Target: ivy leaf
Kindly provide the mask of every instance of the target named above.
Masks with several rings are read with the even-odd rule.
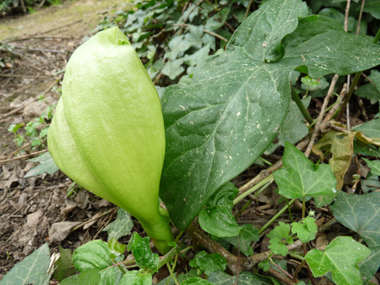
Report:
[[[226,269],[227,263],[225,259],[221,254],[216,252],[211,254],[208,254],[204,251],[200,251],[202,252],[197,253],[192,261],[191,260],[190,266],[198,268],[204,271],[206,275],[210,275],[212,272],[217,271],[223,271]]]
[[[251,246],[250,246],[253,241],[258,241],[260,238],[259,234],[259,230],[251,224],[243,224],[242,229],[239,234],[239,241],[237,237],[237,236],[232,237],[228,237],[222,238],[227,241],[237,248],[247,256],[253,255],[253,250]]]
[[[278,226],[277,226],[267,235],[270,239],[269,243],[271,244],[268,247],[272,250],[274,254],[280,254],[284,256],[286,256],[288,252],[288,248],[286,247],[286,243],[290,244],[293,243],[293,239],[290,236],[290,225],[282,222],[280,222]]]
[[[36,162],[40,162],[40,164],[35,167],[34,167],[28,171],[28,173],[23,178],[27,178],[35,176],[46,172],[47,173],[51,175],[55,173],[55,172],[59,170],[58,166],[55,163],[52,157],[49,152],[47,152],[34,159],[31,159],[26,161]]]
[[[100,280],[99,268],[91,268],[93,269],[88,269],[83,271],[79,274],[71,276],[65,279],[61,282],[58,284],[63,285],[89,285],[98,284]]]
[[[160,187],[160,195],[168,209],[172,220],[179,229],[184,230],[198,214],[210,197],[225,183],[242,172],[256,160],[267,148],[275,137],[287,114],[291,96],[289,82],[290,73],[296,68],[312,77],[319,78],[329,73],[348,74],[373,67],[380,63],[380,46],[373,44],[367,39],[345,33],[338,22],[322,16],[305,16],[309,13],[306,4],[299,0],[275,0],[266,2],[242,23],[231,38],[224,52],[206,59],[196,66],[191,83],[187,85],[173,85],[166,88],[162,100],[167,145]],[[339,38],[339,41],[331,41],[331,38]]]
[[[295,222],[291,224],[292,228],[292,232],[293,234],[297,234],[297,237],[304,243],[306,243],[310,241],[315,239],[315,235],[317,232],[317,227],[315,223],[315,219],[311,217],[306,217],[306,218],[302,220],[297,223]]]
[[[73,256],[72,256],[74,267],[80,272],[91,269],[96,268],[100,269],[104,269],[113,264],[110,257],[110,251],[107,243],[100,240],[95,240],[87,243],[74,250]]]
[[[375,161],[371,161],[367,159],[363,158],[363,160],[365,160],[368,166],[371,170],[371,173],[375,175],[380,175],[380,161],[374,160]]]
[[[362,195],[359,195],[343,193],[339,193],[339,196],[335,203],[330,208],[332,212],[338,221],[348,228],[358,233],[363,239],[372,251],[371,255],[361,263],[360,270],[367,279],[362,282],[370,280],[377,271],[380,264],[380,238],[379,234],[380,216],[380,211],[377,203],[380,201],[380,192],[373,192]]]
[[[66,278],[76,273],[76,270],[73,265],[71,249],[65,249],[60,246],[59,247],[60,256],[55,265],[56,265],[56,270],[55,268],[53,278],[58,281],[61,281]]]
[[[375,119],[368,122],[366,122],[361,125],[357,126],[353,128],[356,132],[357,131],[361,132],[368,137],[375,138],[380,138],[380,119]]]
[[[369,172],[366,179],[362,179],[361,182],[361,188],[365,194],[366,192],[377,190],[375,189],[380,189],[380,185],[379,176],[373,175],[370,173]]]
[[[217,272],[212,272],[207,280],[212,284],[224,285],[228,285],[235,284],[236,278],[236,276],[232,276],[226,273],[219,271],[215,271]],[[242,285],[264,285],[268,283],[263,283],[259,277],[254,274],[250,272],[240,272],[237,284]]]
[[[185,70],[183,66],[182,66],[184,59],[182,58],[174,60],[173,60],[167,63],[166,64],[162,70],[161,72],[172,80],[173,80],[178,76]]]
[[[312,272],[315,277],[320,277],[331,271],[334,281],[339,285],[361,284],[361,278],[358,266],[357,265],[360,261],[367,257],[370,253],[369,249],[363,245],[357,242],[350,237],[337,237],[325,248],[324,252],[318,249],[314,249],[308,252],[305,258],[309,265]]]
[[[152,275],[146,272],[134,271],[127,271],[124,275],[120,281],[118,285],[151,285],[152,283]]]
[[[336,186],[336,180],[330,166],[325,164],[321,165],[314,165],[310,160],[305,157],[305,155],[294,146],[286,142],[285,145],[285,149],[283,159],[284,168],[276,171],[273,174],[276,182],[279,187],[279,193],[289,199],[300,198],[307,196],[313,196],[334,195],[333,187],[334,189]]]
[[[108,225],[103,231],[107,231],[108,233],[108,239],[106,240],[110,241],[113,237],[117,240],[122,237],[130,234],[130,232],[133,226],[133,221],[132,221],[129,213],[124,210],[120,208],[119,207],[117,214],[116,220]]]
[[[21,285],[33,283],[32,284],[48,285],[52,273],[47,275],[46,273],[49,267],[50,261],[49,251],[49,247],[47,243],[45,244],[28,256],[22,261],[16,264],[3,278],[0,283],[4,284]]]
[[[153,272],[157,272],[158,270],[159,257],[158,254],[154,254],[151,250],[149,246],[150,237],[149,236],[142,238],[138,234],[137,232],[134,232],[127,246],[127,250],[132,252],[136,260],[136,264],[143,269],[147,268]]]
[[[228,182],[220,188],[210,199],[207,203],[205,208],[200,211],[199,218],[199,223],[203,230],[216,236],[221,237],[237,236],[242,229],[242,227],[238,225],[232,213],[233,201],[239,191],[233,183]]]
[[[196,269],[191,269],[188,273],[184,274],[182,274],[178,275],[177,280],[181,285],[185,280],[192,277],[196,277],[198,276],[197,271]],[[174,279],[169,276],[159,282],[157,285],[176,285]],[[169,277],[170,279],[169,284],[168,281]]]

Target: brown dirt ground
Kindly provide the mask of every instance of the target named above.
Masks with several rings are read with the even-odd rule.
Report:
[[[46,150],[46,141],[37,147],[28,146],[22,150],[18,150],[13,134],[7,130],[11,124],[27,123],[40,116],[46,107],[56,103],[60,94],[62,71],[72,53],[94,30],[106,11],[111,12],[121,8],[128,9],[129,5],[126,0],[76,0],[57,6],[52,6],[24,16],[12,16],[0,18],[0,57],[7,66],[0,69],[0,279],[15,265],[47,241],[52,252],[57,252],[59,246],[73,249],[95,238],[106,238],[106,233],[100,231],[115,217],[115,208],[108,202],[94,197],[84,190],[80,190],[74,195],[67,197],[66,192],[72,183],[60,170],[52,175],[43,174],[29,178],[23,178],[29,169],[38,164],[25,161],[36,156],[36,152]],[[52,230],[53,225],[60,222],[68,222],[68,232],[65,234],[61,226],[58,234],[69,235],[61,240]],[[5,43],[11,47],[11,51],[1,50],[1,45]],[[46,97],[44,102],[38,102],[37,97],[42,94]],[[80,226],[77,230],[71,231],[74,224]],[[19,159],[20,155],[29,156]]]

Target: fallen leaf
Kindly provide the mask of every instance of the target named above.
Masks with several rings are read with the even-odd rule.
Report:
[[[51,243],[58,242],[63,240],[70,234],[72,229],[78,225],[82,223],[80,222],[59,222],[53,224],[49,232],[49,236],[50,240]]]

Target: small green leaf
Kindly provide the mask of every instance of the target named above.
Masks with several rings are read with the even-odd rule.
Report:
[[[122,244],[118,242],[115,238],[110,238],[112,239],[108,241],[108,245],[110,250],[110,255],[111,259],[113,259],[119,256],[124,253],[126,246],[125,244]]]
[[[18,129],[22,127],[24,125],[21,123],[19,124],[11,124],[8,129],[9,133],[10,132],[16,133]]]
[[[237,248],[247,256],[249,256],[253,254],[253,250],[251,246],[250,246],[253,241],[258,241],[260,238],[259,234],[259,230],[251,224],[243,224],[242,229],[239,234],[239,241],[237,237],[238,236],[232,237],[226,237],[222,239],[229,241],[227,242],[229,242]]]
[[[358,266],[357,265],[360,261],[367,257],[370,253],[369,249],[363,245],[357,242],[350,237],[337,237],[325,248],[324,252],[318,249],[314,249],[308,252],[305,258],[309,265],[312,272],[315,277],[320,277],[331,271],[334,281],[340,285],[361,284],[361,278]]]
[[[307,196],[314,196],[333,195],[337,182],[331,169],[330,165],[314,165],[310,160],[305,157],[305,155],[294,146],[286,142],[285,145],[285,149],[283,157],[283,161],[285,168],[276,171],[273,173],[275,180],[279,187],[279,193],[284,196],[290,199],[297,198],[301,198]]]
[[[127,271],[124,275],[120,281],[118,285],[151,285],[152,283],[152,275],[147,272],[142,271]]]
[[[113,264],[110,257],[110,251],[107,243],[100,240],[95,240],[87,243],[81,246],[74,251],[73,256],[73,263],[75,268],[80,272],[91,269],[96,268],[100,269],[104,269]]]
[[[66,278],[76,273],[76,269],[74,267],[72,260],[72,256],[71,249],[65,249],[60,246],[59,247],[60,256],[56,263],[56,268],[54,272],[53,278],[58,281],[61,281]]]
[[[231,211],[233,206],[233,200],[236,196],[238,194],[238,190],[234,184],[230,182],[225,183],[210,199],[207,203],[205,208],[200,211],[199,218],[199,222],[202,229],[216,236],[221,237],[237,236],[242,229],[242,227],[238,225]]]
[[[28,256],[22,261],[16,264],[3,278],[0,282],[2,284],[22,285],[29,284],[48,285],[52,272],[48,276],[46,273],[49,267],[50,261],[49,251],[49,247],[47,243],[45,244]]]
[[[177,280],[181,285],[185,280],[192,277],[196,277],[198,276],[197,271],[196,269],[192,269],[186,274],[182,274],[178,275]],[[169,276],[159,282],[157,285],[176,285],[175,282],[171,276]],[[169,278],[171,278],[170,279],[169,283],[167,283]],[[196,266],[196,265],[197,264],[193,265]]]
[[[268,259],[267,259],[263,261],[258,264],[258,267],[262,269],[262,270],[266,272],[267,271],[268,271],[270,267],[270,263]]]
[[[315,235],[317,232],[317,227],[315,223],[315,219],[311,217],[307,217],[297,223],[295,223],[295,222],[291,224],[292,228],[292,232],[293,234],[297,234],[297,237],[304,243],[306,243],[310,241],[315,239]]]
[[[306,86],[311,87],[315,87],[319,85],[320,84],[319,79],[316,79],[312,78],[307,75],[301,78],[301,82],[305,84]]]
[[[373,175],[370,173],[369,172],[366,179],[361,180],[361,188],[364,193],[366,193],[370,191],[373,191],[377,189],[380,189],[380,185],[379,176]]]
[[[110,241],[113,237],[117,240],[122,237],[130,234],[130,230],[131,230],[133,226],[133,222],[131,219],[130,214],[125,211],[124,209],[119,208],[117,213],[117,217],[115,221],[109,224],[103,231],[107,231],[108,233],[108,241]]]
[[[191,264],[195,265],[196,263],[197,268],[198,268],[204,271],[206,275],[210,275],[212,272],[217,271],[223,271],[226,269],[227,263],[224,257],[223,257],[218,253],[207,254],[205,251],[202,251],[195,255],[194,260],[196,261]]]
[[[40,164],[33,168],[29,170],[27,174],[23,177],[26,178],[38,175],[46,172],[47,173],[51,175],[55,173],[55,172],[59,170],[58,166],[55,164],[54,160],[48,151],[45,153],[36,158],[27,160],[27,161],[36,162],[40,162]]]
[[[368,166],[371,170],[371,172],[372,174],[380,176],[380,161],[374,160],[375,161],[370,161],[367,159],[363,158],[363,160],[365,160]]]
[[[270,239],[270,244],[268,247],[276,254],[280,254],[284,256],[288,253],[288,248],[286,247],[286,243],[290,244],[290,243],[294,242],[290,236],[290,225],[282,222],[280,222],[278,226],[277,226],[267,235]]]
[[[147,268],[153,272],[157,272],[158,270],[159,257],[158,254],[154,254],[151,250],[149,246],[150,237],[148,236],[143,238],[135,231],[132,235],[127,247],[127,250],[132,252],[136,260],[136,264],[143,269]]]
[[[60,281],[60,285],[90,285],[99,284],[100,279],[99,268],[91,268],[93,269],[88,269],[80,273],[81,274],[71,276],[65,279],[61,282]]]

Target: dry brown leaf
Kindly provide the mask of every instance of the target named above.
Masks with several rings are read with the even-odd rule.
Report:
[[[80,222],[59,222],[53,224],[49,232],[49,238],[51,243],[56,242],[62,241],[63,240],[70,234],[72,229],[76,227],[78,225],[82,223]]]

